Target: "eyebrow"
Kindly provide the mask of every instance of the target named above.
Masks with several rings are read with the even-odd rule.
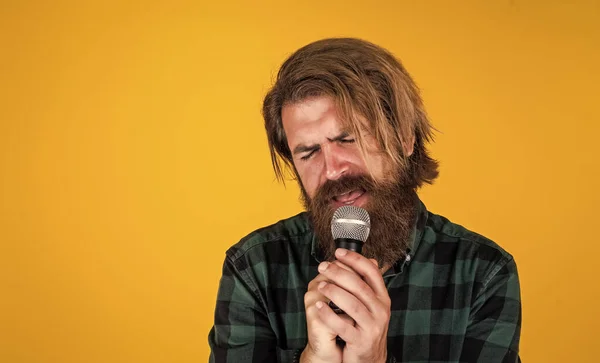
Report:
[[[293,151],[293,155],[310,151],[315,151],[319,149],[321,145],[317,144],[307,145],[300,144],[295,147]],[[332,139],[328,138],[326,139],[330,142],[335,142],[340,141],[346,138],[350,135],[348,131],[344,131]]]

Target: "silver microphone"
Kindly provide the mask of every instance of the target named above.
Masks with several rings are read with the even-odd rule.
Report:
[[[364,209],[356,206],[349,205],[340,207],[335,211],[332,218],[331,227],[332,235],[337,248],[344,248],[358,253],[362,253],[362,248],[369,235],[371,226],[368,212]],[[329,305],[336,314],[345,313],[330,300]]]

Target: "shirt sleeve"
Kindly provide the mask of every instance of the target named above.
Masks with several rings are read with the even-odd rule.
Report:
[[[216,363],[277,362],[276,350],[276,339],[269,322],[268,317],[256,286],[249,276],[247,263],[241,258],[234,261],[228,256],[225,260],[223,267],[223,271],[219,286],[215,311],[214,324],[208,336],[210,351],[209,362]]]
[[[521,310],[520,287],[516,265],[513,259],[509,258],[494,269],[472,304],[470,323],[467,330],[460,361],[464,362],[499,363],[511,363],[520,362],[518,355],[521,325]]]

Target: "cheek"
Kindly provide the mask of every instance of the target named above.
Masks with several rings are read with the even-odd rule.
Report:
[[[311,163],[305,164],[307,165],[296,166],[297,175],[300,181],[308,196],[312,198],[315,194],[320,184],[320,175],[318,172],[318,166]]]
[[[377,155],[375,156],[371,156],[367,161],[370,170],[374,177],[381,180],[388,176],[393,169],[392,164],[387,158],[382,155]]]

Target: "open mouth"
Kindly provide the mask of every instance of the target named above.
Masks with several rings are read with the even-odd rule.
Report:
[[[332,198],[335,202],[346,205],[351,205],[366,192],[364,189],[354,189],[356,190],[351,190],[341,194],[337,195]]]

